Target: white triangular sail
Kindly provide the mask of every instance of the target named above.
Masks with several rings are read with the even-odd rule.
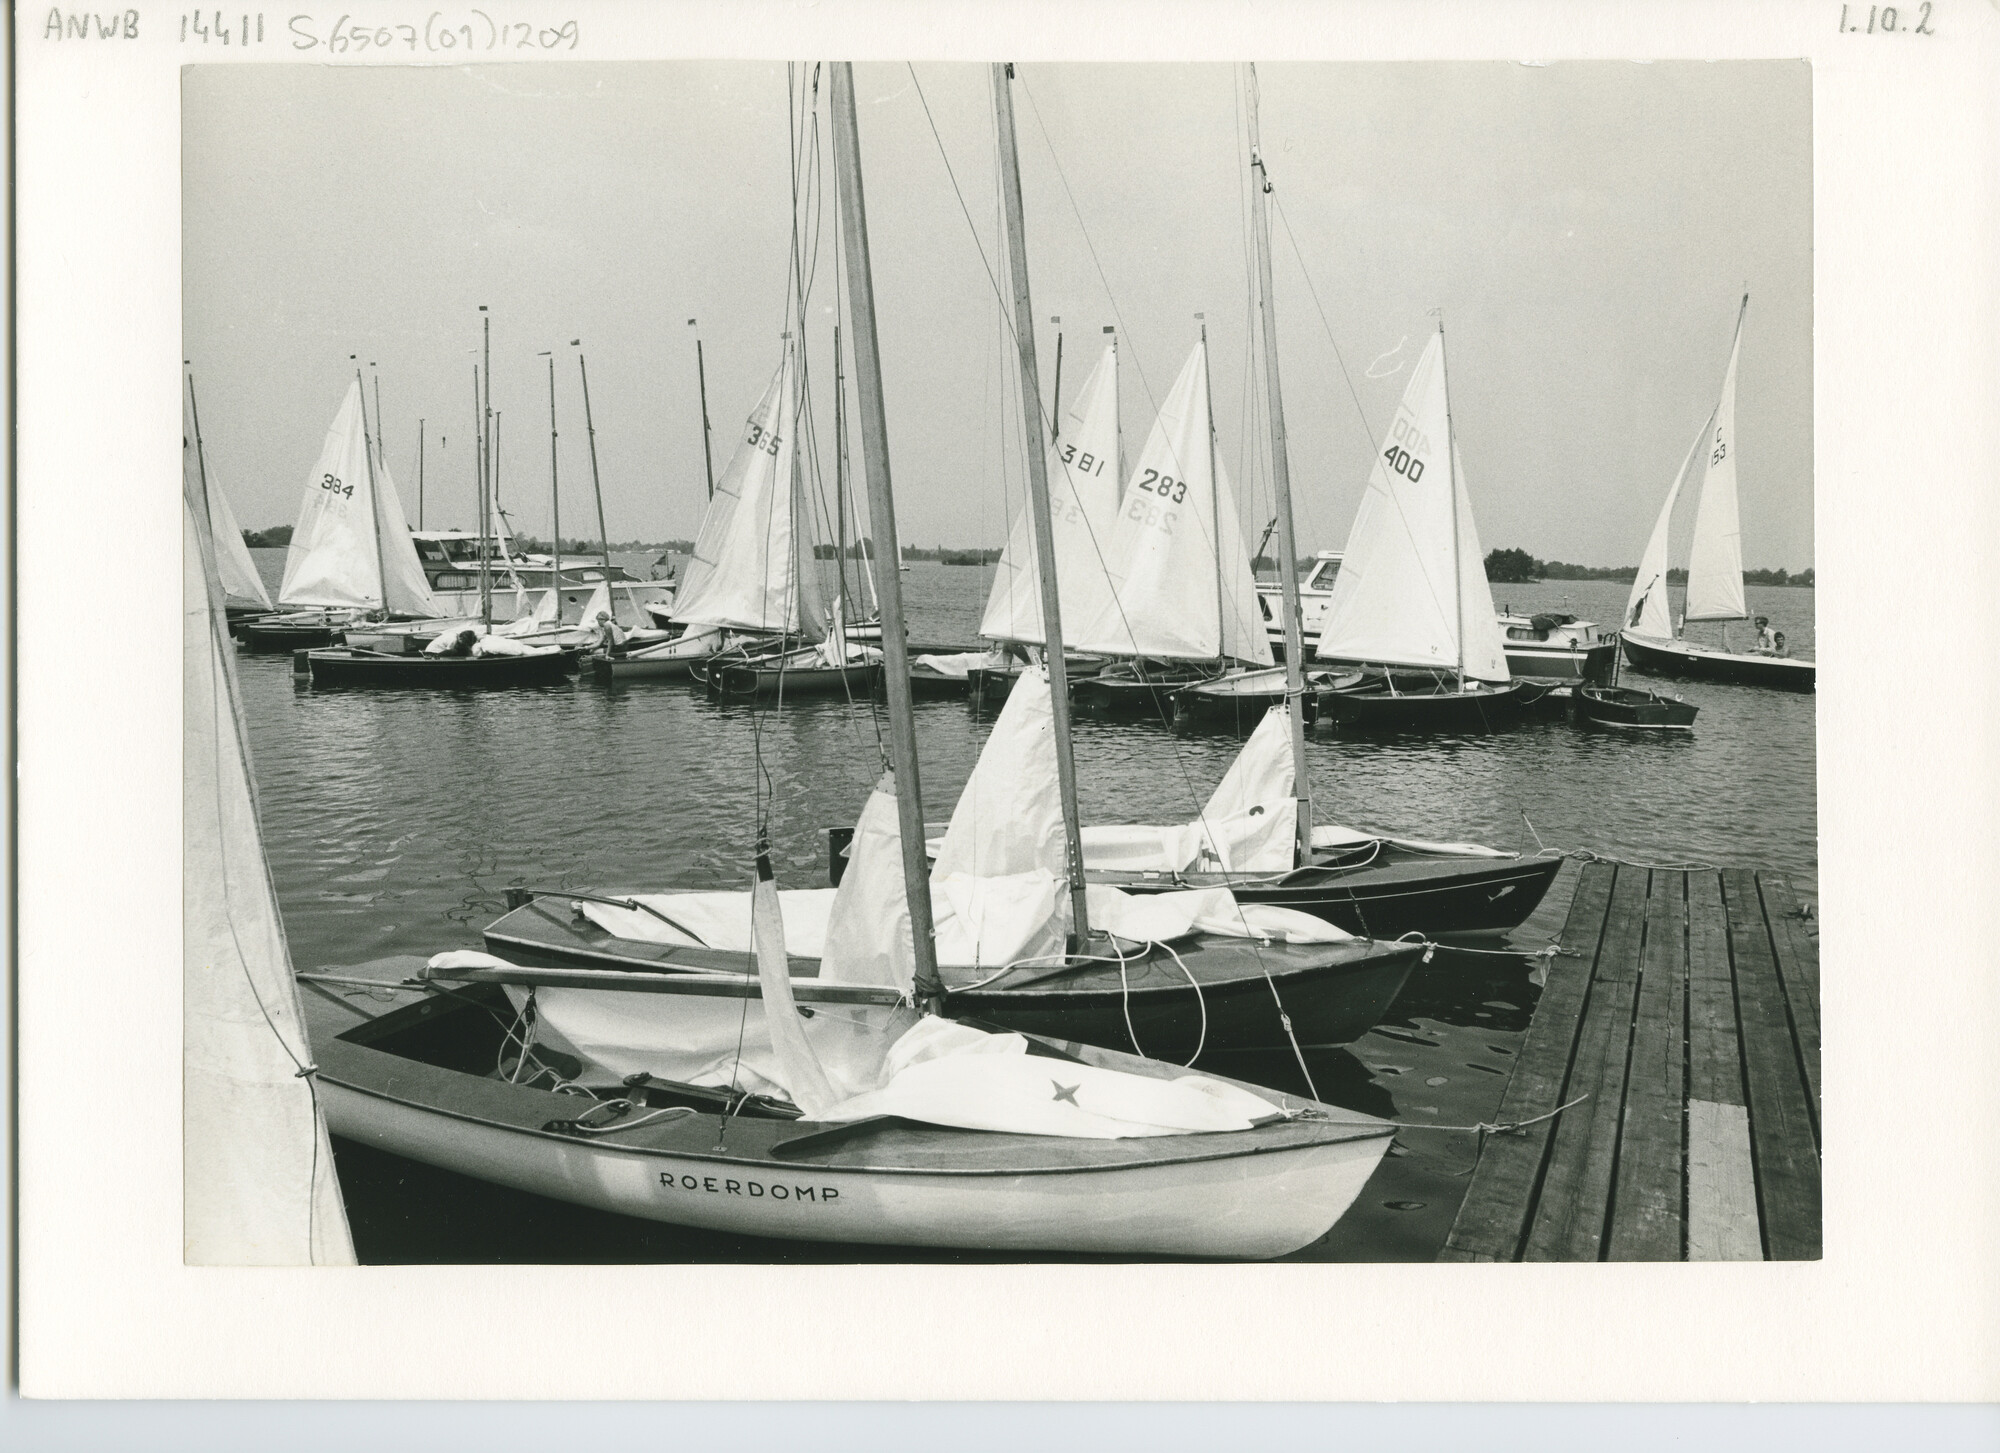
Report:
[[[1416,366],[1371,470],[1368,486],[1351,529],[1317,651],[1321,658],[1458,672],[1475,679],[1502,681],[1510,679],[1462,474],[1447,462],[1449,423],[1442,334],[1433,336]]]
[[[312,1062],[277,906],[263,856],[234,679],[233,654],[208,576],[206,522],[193,499],[184,497],[183,744],[183,1257],[191,1265],[352,1264],[355,1259],[327,1136],[310,1080],[298,1072]]]
[[[1062,620],[1078,624],[1096,619],[1110,595],[1108,567],[1119,498],[1119,428],[1117,352],[1115,342],[1106,349],[1071,406],[1061,434],[1052,442],[1048,456],[1048,484]],[[1045,640],[1032,513],[1024,497],[999,563],[979,633],[990,639],[1042,644]]]
[[[185,466],[191,483],[204,500],[219,582],[226,595],[236,600],[256,602],[268,610],[272,608],[272,601],[245,543],[243,534],[210,466],[194,452],[198,445],[186,450]]]
[[[1743,581],[1738,500],[1735,413],[1737,367],[1741,336],[1741,315],[1717,409],[1705,439],[1704,476],[1691,549],[1685,615],[1687,621],[1722,621],[1742,619],[1747,615]]]
[[[350,384],[311,474],[289,548],[279,599],[281,605],[376,608],[417,616],[438,615],[403,517],[400,500],[385,464],[369,459],[372,451],[365,434],[359,381]]]
[[[1705,426],[1691,446],[1675,478],[1649,539],[1629,596],[1624,621],[1624,628],[1644,637],[1670,640],[1674,635],[1668,585],[1671,522],[1678,498],[1696,453],[1708,439]]]
[[[1045,667],[1028,666],[1015,684],[957,803],[931,873],[939,961],[954,964],[996,964],[1062,952],[1067,918],[1066,881],[1067,853],[1053,732],[1053,700]]]
[[[1106,552],[1112,592],[1094,616],[1079,621],[1075,647],[1093,653],[1198,660],[1229,658],[1265,666],[1273,661],[1232,489],[1213,448],[1206,347],[1198,343],[1164,403],[1134,466]]]
[[[1471,680],[1506,683],[1512,676],[1505,657],[1504,640],[1484,566],[1485,558],[1469,496],[1466,472],[1462,457],[1454,447],[1454,485],[1457,505],[1460,636],[1463,657],[1462,674]]]
[[[794,343],[787,338],[782,363],[746,423],[745,432],[718,481],[673,606],[673,618],[689,624],[723,626],[752,631],[818,634],[820,615],[813,593],[803,589],[803,562],[810,557],[810,535],[796,482],[795,425],[799,414]]]

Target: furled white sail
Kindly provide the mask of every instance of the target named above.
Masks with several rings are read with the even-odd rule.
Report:
[[[441,611],[431,596],[408,531],[394,483],[379,456],[371,465],[371,448],[365,432],[359,381],[351,383],[309,479],[288,554],[279,599],[283,605],[370,608],[417,616],[437,616]]]
[[[1119,424],[1116,343],[1107,347],[1069,410],[1064,427],[1048,451],[1048,479],[1052,527],[1062,619],[1073,627],[1095,619],[1111,594],[1108,569],[1119,496]],[[1000,560],[979,632],[986,638],[1045,644],[1033,517],[1024,497]]]
[[[804,588],[811,536],[797,480],[795,425],[799,415],[794,342],[787,338],[782,363],[747,422],[744,434],[718,482],[673,605],[673,617],[682,622],[757,631],[820,634],[823,624],[815,592]]]
[[[1737,486],[1735,399],[1742,316],[1739,312],[1738,328],[1717,409],[1705,440],[1704,478],[1691,547],[1685,618],[1689,621],[1721,621],[1743,619],[1747,614],[1744,593]]]
[[[932,871],[934,911],[940,962],[994,964],[1061,951],[1066,930],[1066,846],[1053,733],[1053,701],[1045,668],[1030,665],[1015,684],[955,808]]]
[[[1095,615],[1077,623],[1076,649],[1103,654],[1198,660],[1232,659],[1265,666],[1273,661],[1236,505],[1226,474],[1213,450],[1206,346],[1198,343],[1163,405],[1127,484],[1106,555],[1112,591]]]
[[[210,583],[205,512],[184,495],[183,700],[184,909],[183,914],[183,1256],[190,1265],[353,1264],[354,1256],[330,1149],[310,1080],[297,1072],[313,1058],[301,1019],[284,936],[262,851],[222,604]]]
[[[901,853],[894,773],[886,770],[864,806],[849,847],[849,863],[827,917],[820,976],[822,982],[894,987],[908,995],[914,987],[914,950]]]
[[[184,449],[184,467],[192,473],[192,480],[205,504],[219,581],[226,595],[236,600],[257,602],[267,609],[272,608],[272,601],[244,541],[243,534],[210,466],[189,449]]]
[[[1671,522],[1678,498],[1696,453],[1709,438],[1705,426],[1691,446],[1673,482],[1642,557],[1628,601],[1624,622],[1625,629],[1649,638],[1670,639],[1674,636],[1667,578],[1669,567]]]
[[[1173,872],[1206,871],[1285,872],[1295,867],[1296,804],[1287,707],[1282,704],[1269,709],[1220,782],[1197,820],[1172,826],[1098,825],[1082,828],[1082,846],[1087,867],[1098,870]]]
[[[1320,658],[1461,672],[1474,679],[1504,681],[1510,678],[1462,473],[1448,462],[1449,421],[1442,333],[1433,336],[1416,366],[1371,470],[1368,486],[1351,529],[1317,651]]]

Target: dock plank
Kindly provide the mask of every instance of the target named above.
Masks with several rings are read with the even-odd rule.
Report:
[[[1775,1260],[1812,1260],[1822,1255],[1820,1169],[1808,1095],[1761,900],[1752,871],[1729,868],[1722,875],[1742,1046],[1750,1130],[1766,1256]]]
[[[1743,1087],[1733,982],[1719,875],[1714,870],[1688,874],[1688,1094],[1690,1098],[1742,1107],[1747,1103]]]
[[[1693,1261],[1755,1261],[1763,1258],[1747,1112],[1743,1106],[1695,1099],[1688,1106],[1687,1260]]]
[[[1592,862],[1581,868],[1559,945],[1495,1118],[1501,1123],[1517,1123],[1549,1112],[1562,1102],[1577,1035],[1602,940],[1617,870],[1610,863]],[[1544,1121],[1514,1134],[1486,1137],[1471,1181],[1440,1260],[1513,1261],[1519,1254],[1555,1121]]]
[[[1611,1204],[1611,1227],[1605,1255],[1616,1260],[1672,1261],[1682,1258],[1685,1136],[1686,873],[1652,872],[1623,1118]]]
[[[1565,1113],[1558,1121],[1523,1254],[1524,1260],[1597,1260],[1603,1243],[1623,1107],[1649,877],[1646,869],[1621,867],[1617,874],[1569,1080],[1574,1089],[1566,1098],[1588,1092],[1590,1099]]]
[[[1808,929],[1789,879],[1781,874],[1759,872],[1757,880],[1777,962],[1778,972],[1792,1021],[1801,1069],[1810,1092],[1815,1144],[1824,1145],[1821,1139],[1819,975],[1817,939]]]

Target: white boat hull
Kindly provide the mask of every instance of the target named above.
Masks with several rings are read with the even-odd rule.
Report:
[[[322,1080],[322,1101],[331,1133],[469,1177],[608,1212],[707,1230],[808,1241],[969,1249],[1265,1259],[1297,1251],[1325,1234],[1348,1209],[1386,1152],[1389,1138],[1381,1136],[1215,1159],[1117,1168],[998,1175],[947,1171],[884,1171],[805,1165],[774,1175],[768,1165],[734,1165],[728,1155],[691,1156],[524,1130],[456,1116]]]

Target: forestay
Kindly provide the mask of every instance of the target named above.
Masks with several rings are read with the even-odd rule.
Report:
[[[1449,421],[1442,334],[1434,335],[1416,366],[1372,468],[1367,489],[1350,532],[1317,653],[1321,658],[1457,672],[1468,678],[1502,683],[1510,678],[1461,463],[1448,447]]]
[[[1741,324],[1741,316],[1716,413],[1705,440],[1704,476],[1691,549],[1685,615],[1687,621],[1719,621],[1743,619],[1746,615],[1740,539],[1735,428],[1735,396]]]
[[[352,1264],[354,1257],[332,1156],[310,1082],[297,1071],[311,1062],[277,905],[263,857],[236,692],[232,649],[206,572],[206,524],[192,497],[184,497],[183,692],[183,1183],[182,1255],[189,1265]]]
[[[1048,474],[1052,528],[1062,619],[1072,622],[1092,621],[1106,606],[1110,593],[1108,569],[1118,508],[1119,425],[1116,343],[1108,345],[1067,415],[1063,431],[1050,446]],[[1033,519],[1029,501],[1024,496],[1000,560],[979,632],[986,638],[1045,644]]]
[[[799,487],[795,433],[799,413],[794,342],[786,338],[782,363],[747,421],[744,434],[716,486],[672,609],[675,620],[695,625],[725,626],[757,632],[823,634],[823,620],[815,592],[805,588],[810,533]]]
[[[1161,408],[1125,490],[1107,551],[1111,591],[1093,614],[1080,618],[1074,649],[1101,654],[1195,660],[1233,659],[1262,666],[1274,661],[1263,621],[1233,491],[1213,448],[1206,347],[1198,343]]]
[[[420,618],[440,615],[410,537],[399,497],[385,462],[376,456],[371,470],[371,448],[365,430],[359,381],[350,383],[309,480],[288,552],[279,598],[281,605],[385,609],[391,612]]]

